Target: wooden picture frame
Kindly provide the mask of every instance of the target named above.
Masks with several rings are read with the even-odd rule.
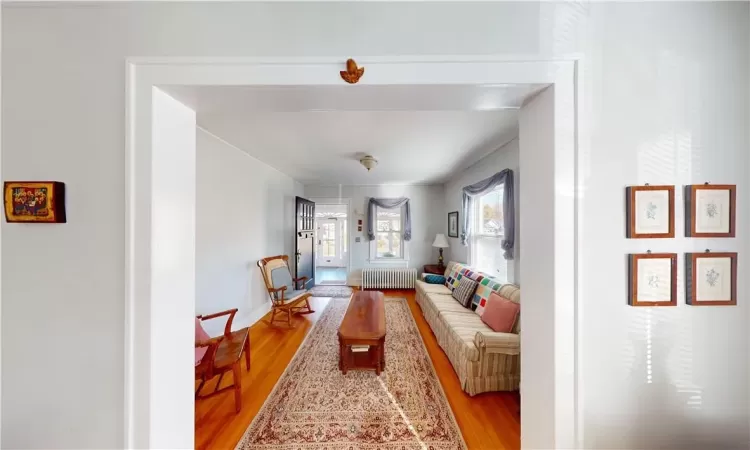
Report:
[[[629,254],[628,259],[628,270],[629,274],[628,291],[628,304],[632,306],[677,306],[677,253],[647,253],[645,254]]]
[[[459,214],[458,210],[453,212],[448,213],[448,237],[457,238],[459,235]]]
[[[686,237],[708,237],[712,238],[735,237],[736,217],[736,185],[705,185],[685,185],[685,200],[686,214],[685,233]]]
[[[732,306],[737,304],[737,252],[716,253],[712,252],[702,253],[685,253],[686,275],[686,303],[693,306]],[[729,280],[725,281],[728,274]]]
[[[646,185],[644,186],[630,186],[626,188],[626,237],[635,239],[646,238],[675,238],[675,185],[662,185],[656,186]]]
[[[49,181],[36,182],[26,181],[4,182],[4,200],[6,221],[10,223],[66,223],[65,200],[65,186],[63,182]]]

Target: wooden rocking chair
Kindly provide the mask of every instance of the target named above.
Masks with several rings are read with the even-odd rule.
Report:
[[[280,255],[262,259],[257,263],[262,273],[265,284],[272,302],[272,313],[270,324],[273,325],[278,312],[282,314],[281,320],[283,320],[283,314],[286,314],[286,322],[290,328],[292,314],[308,314],[314,312],[309,305],[309,299],[312,294],[307,290],[298,288],[301,284],[303,288],[308,277],[293,278],[288,263],[288,255]]]

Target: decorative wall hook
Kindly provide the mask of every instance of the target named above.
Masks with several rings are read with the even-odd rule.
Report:
[[[343,80],[351,84],[356,84],[362,76],[364,72],[364,67],[359,68],[354,60],[350,58],[347,60],[346,65],[347,71],[340,71],[340,74]]]

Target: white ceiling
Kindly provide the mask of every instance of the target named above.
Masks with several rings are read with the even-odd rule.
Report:
[[[305,184],[350,185],[442,183],[454,172],[469,166],[517,135],[517,113],[524,100],[545,87],[538,85],[506,85],[472,86],[455,85],[385,86],[270,86],[258,87],[236,86],[172,86],[163,88],[180,101],[196,110],[198,123],[203,128],[265,163]],[[367,153],[379,160],[378,166],[369,173],[357,162]]]

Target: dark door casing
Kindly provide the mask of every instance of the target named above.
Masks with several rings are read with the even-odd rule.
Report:
[[[296,197],[295,254],[294,258],[296,277],[308,276],[304,288],[307,289],[312,288],[314,284],[315,269],[314,264],[314,234],[315,212],[315,203],[309,200],[300,197]]]

